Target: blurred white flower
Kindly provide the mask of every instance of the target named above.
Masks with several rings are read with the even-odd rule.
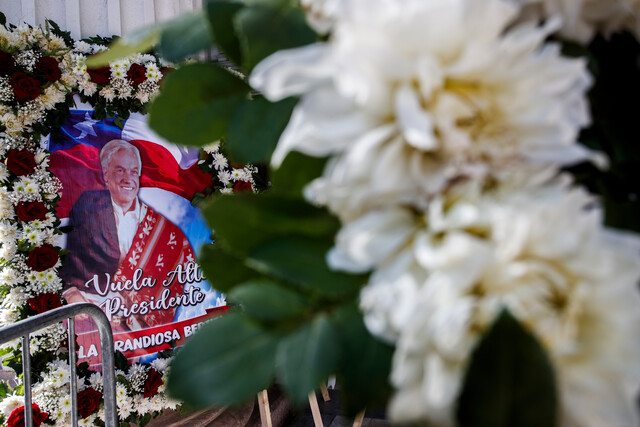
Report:
[[[19,395],[10,395],[1,400],[0,401],[0,411],[6,419],[13,411],[21,406],[24,406],[24,397]]]
[[[550,20],[542,28],[530,23],[510,27],[519,10],[514,4],[499,0],[476,1],[472,0],[344,0],[329,41],[275,53],[260,63],[251,75],[250,83],[273,101],[293,95],[302,95],[271,159],[277,166],[292,149],[316,156],[334,155],[322,176],[306,192],[314,201],[324,204],[346,220],[381,204],[418,203],[427,195],[435,194],[460,177],[484,176],[488,170],[516,162],[563,165],[587,158],[588,153],[575,142],[578,131],[590,121],[585,93],[591,82],[583,60],[561,57],[558,44],[544,44],[548,34],[557,28],[558,20]]]
[[[589,43],[597,32],[607,36],[623,30],[628,30],[636,36],[640,37],[640,1],[635,0],[510,0],[523,6],[522,13],[523,19],[546,19],[557,14],[562,17],[563,24],[558,32],[564,38],[585,43]]]
[[[545,185],[532,184],[522,188],[503,185],[493,187],[481,182],[470,182],[455,186],[432,201],[426,211],[396,207],[373,211],[344,226],[337,236],[336,247],[328,257],[330,266],[349,271],[373,270],[370,281],[361,294],[360,303],[369,331],[397,345],[390,379],[397,392],[389,405],[389,415],[396,421],[425,420],[444,425],[450,424],[463,377],[473,348],[503,307],[508,308],[521,323],[533,331],[549,354],[555,369],[560,392],[562,424],[568,426],[639,425],[634,404],[636,388],[640,381],[640,342],[635,338],[640,325],[638,282],[640,276],[640,240],[636,235],[618,233],[602,228],[601,212],[584,191],[569,188],[567,179],[561,178]]]
[[[335,19],[338,14],[339,10],[343,3],[343,0],[301,0],[300,2],[303,9],[306,13],[308,23],[314,30],[320,34],[326,34],[330,32],[333,26]]]

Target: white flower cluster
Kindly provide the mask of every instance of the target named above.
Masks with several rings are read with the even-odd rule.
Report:
[[[505,307],[538,338],[554,365],[560,396],[561,425],[638,425],[635,396],[640,379],[639,311],[640,243],[638,236],[605,229],[598,203],[559,172],[561,167],[588,159],[602,160],[576,142],[579,130],[590,122],[585,94],[592,81],[582,60],[563,57],[557,44],[547,42],[547,36],[559,28],[557,20],[521,22],[521,7],[509,0],[344,0],[332,12],[332,30],[327,42],[277,52],[256,66],[249,82],[273,101],[296,95],[301,97],[273,155],[276,166],[293,149],[315,156],[331,156],[322,175],[310,184],[304,193],[312,202],[329,207],[344,223],[327,258],[331,268],[353,272],[373,272],[359,299],[368,329],[374,334],[396,345],[390,381],[396,390],[388,411],[394,421],[426,420],[440,426],[453,424],[455,407],[473,348]]]
[[[21,137],[0,137],[0,181],[2,185],[0,189],[0,291],[5,295],[0,305],[0,325],[12,324],[24,317],[27,300],[38,295],[48,293],[58,293],[62,287],[62,282],[58,274],[58,269],[61,265],[60,259],[45,269],[33,269],[28,263],[28,255],[31,250],[46,245],[56,245],[58,238],[55,229],[57,219],[54,213],[54,204],[61,190],[60,181],[48,171],[49,153],[38,147],[37,142]],[[51,326],[49,333],[33,335],[31,351],[56,351],[66,333]],[[9,169],[14,169],[12,156],[18,152],[27,157],[32,164],[32,171],[18,176]],[[29,205],[33,208],[34,203],[38,205],[38,214],[31,217],[19,217],[17,210]]]
[[[128,373],[116,370],[116,402],[120,421],[124,421],[133,414],[142,416],[147,413],[158,412],[168,409],[175,409],[179,406],[179,402],[168,398],[164,392],[164,383],[159,389],[159,393],[149,398],[145,398],[142,393],[149,369],[147,365],[135,364],[129,368]],[[58,359],[49,363],[43,373],[43,379],[33,386],[33,402],[39,405],[41,411],[47,412],[56,426],[65,426],[70,424],[71,402],[69,383],[70,374],[68,362]],[[78,392],[90,387],[98,392],[103,393],[103,375],[98,372],[92,372],[88,378],[77,377]],[[79,425],[93,426],[98,419],[104,421],[104,407],[102,402],[97,411],[85,418],[79,420]],[[171,359],[157,359],[150,363],[152,367],[162,375],[164,381],[167,375],[167,367]],[[13,400],[21,401],[22,396],[18,396],[14,399],[0,401],[0,411],[5,412],[14,406]]]
[[[145,104],[155,96],[159,89],[159,83],[163,76],[159,59],[149,54],[137,54],[109,64],[108,70],[107,81],[100,81],[92,78],[86,64],[87,57],[106,49],[106,46],[95,44],[89,44],[83,41],[76,41],[72,55],[73,71],[76,77],[79,92],[87,96],[91,96],[98,92],[100,96],[109,103],[116,99],[137,99],[141,104]],[[139,67],[141,77],[134,82],[127,76],[132,66]]]
[[[203,151],[212,156],[210,167],[216,171],[218,181],[222,184],[222,188],[219,189],[220,193],[226,194],[230,194],[234,192],[234,186],[239,182],[245,182],[251,185],[251,191],[256,191],[255,183],[253,175],[258,172],[258,167],[249,164],[242,167],[234,167],[220,150],[220,143],[216,142],[203,147]]]
[[[55,105],[63,101],[75,85],[75,79],[72,73],[71,53],[61,38],[38,27],[31,27],[27,25],[22,25],[10,31],[0,25],[0,45],[3,51],[14,52],[19,52],[15,58],[16,64],[26,70],[33,71],[36,61],[43,56],[55,58],[61,75],[57,81],[49,82],[41,82],[41,92],[36,98],[20,102],[16,101],[8,79],[4,78],[0,83],[0,124],[4,125],[6,134],[10,136],[19,136],[25,131],[29,131],[31,125],[44,120],[48,111],[52,110]]]

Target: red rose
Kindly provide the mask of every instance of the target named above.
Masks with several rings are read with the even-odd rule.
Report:
[[[40,89],[41,82],[37,79],[30,76],[23,72],[16,72],[11,75],[10,84],[13,90],[15,96],[18,101],[22,102],[35,99],[41,94],[41,87]]]
[[[246,181],[239,181],[234,184],[234,185],[233,189],[235,193],[244,193],[252,191],[252,187],[250,182]]]
[[[39,271],[43,271],[55,266],[58,261],[58,251],[50,244],[45,244],[35,248],[29,252],[26,263],[32,270]]]
[[[56,293],[44,293],[31,298],[27,300],[28,305],[38,314],[57,308],[62,306],[60,296]]]
[[[99,408],[100,401],[103,394],[90,387],[78,392],[77,398],[78,412],[82,418],[86,418],[93,413]]]
[[[150,398],[157,394],[159,388],[163,383],[162,377],[154,368],[150,368],[147,374],[147,379],[145,380],[143,396],[146,398]]]
[[[107,66],[103,67],[97,68],[94,69],[90,68],[87,69],[91,81],[97,84],[108,84],[110,80],[111,75],[110,68]]]
[[[25,149],[11,149],[7,156],[7,168],[17,176],[29,175],[33,173],[37,165],[34,154],[30,151]]]
[[[15,64],[16,66],[15,60],[13,56],[3,51],[0,51],[0,75],[4,75],[4,76],[12,74],[15,70]]]
[[[146,80],[146,68],[142,65],[133,63],[130,67],[127,73],[127,78],[131,81],[132,86],[136,87],[142,83]]]
[[[14,409],[9,416],[6,422],[8,427],[25,427],[24,406]],[[32,405],[33,423],[33,427],[39,427],[48,417],[48,413],[42,412],[37,404],[33,403]]]
[[[51,57],[41,57],[36,63],[35,67],[37,71],[43,74],[47,80],[53,82],[58,81],[61,77],[61,72],[59,68],[58,63],[55,58]]]
[[[20,221],[25,222],[36,220],[41,220],[41,221],[46,219],[47,209],[43,202],[22,202],[22,201],[15,205],[15,211],[17,216]]]

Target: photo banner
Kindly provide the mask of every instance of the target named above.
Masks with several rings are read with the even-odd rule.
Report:
[[[111,322],[114,338],[114,348],[135,361],[151,360],[157,352],[170,347],[170,343],[181,344],[204,320],[227,311],[224,296],[215,290],[203,275],[197,262],[196,253],[201,245],[210,243],[211,232],[200,213],[190,202],[194,195],[210,186],[212,177],[197,167],[199,149],[176,146],[162,139],[149,128],[145,116],[135,113],[126,120],[122,129],[113,124],[113,119],[93,120],[91,110],[71,110],[71,118],[50,137],[48,149],[51,153],[50,170],[62,181],[63,193],[57,212],[63,226],[70,226],[64,245],[69,252],[60,273],[66,284],[62,294],[68,302],[90,302],[100,306]],[[92,320],[79,315],[76,319],[79,359],[93,365],[100,363],[98,330]]]

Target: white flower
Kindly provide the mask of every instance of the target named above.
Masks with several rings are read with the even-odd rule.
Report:
[[[218,178],[223,185],[228,185],[231,179],[231,174],[227,171],[221,171],[217,173]]]
[[[461,177],[484,175],[491,169],[518,162],[564,165],[584,159],[588,154],[575,142],[579,129],[589,123],[585,93],[591,82],[583,60],[562,58],[558,45],[543,43],[549,33],[557,27],[557,21],[551,20],[543,27],[527,24],[510,27],[519,9],[513,5],[499,0],[478,1],[473,0],[344,0],[329,41],[275,53],[257,65],[250,78],[251,85],[273,101],[299,94],[300,99],[271,159],[277,166],[292,149],[316,156],[334,155],[323,175],[307,193],[315,201],[326,205],[343,218],[351,218],[381,203],[414,203],[426,194],[434,194]]]
[[[62,397],[61,397],[59,401],[59,406],[60,410],[63,414],[70,413],[72,408],[72,401],[71,396],[67,395]]]
[[[301,0],[301,5],[307,14],[307,21],[314,30],[320,34],[325,34],[329,33],[333,26],[334,22],[339,10],[343,3],[343,0]]]
[[[424,419],[439,424],[451,424],[458,395],[472,349],[503,307],[508,308],[516,318],[533,331],[548,353],[555,368],[560,397],[562,426],[639,425],[634,404],[637,385],[640,381],[640,342],[635,338],[640,325],[638,282],[640,275],[640,239],[635,235],[618,233],[601,228],[601,212],[585,192],[569,188],[564,178],[550,183],[519,188],[504,185],[487,190],[477,181],[456,186],[432,201],[427,211],[421,213],[399,206],[371,212],[344,226],[337,236],[336,248],[329,256],[329,264],[335,268],[352,271],[374,270],[362,293],[360,304],[370,331],[396,345],[390,380],[396,391],[389,408],[390,418],[399,421]]]
[[[151,366],[157,371],[160,372],[164,372],[167,368],[171,360],[170,358],[156,358],[151,362]]]
[[[228,162],[224,155],[218,152],[214,152],[216,153],[213,153],[213,159],[212,166],[214,166],[216,170],[220,170],[225,168],[228,166]]]
[[[607,36],[623,30],[627,30],[633,33],[636,37],[640,37],[640,1],[634,0],[510,0],[516,3],[524,5],[522,14],[525,19],[533,17],[540,19],[547,19],[554,15],[560,15],[563,20],[563,24],[559,31],[560,35],[568,39],[588,43],[596,33],[601,33]]]
[[[5,419],[9,417],[12,411],[24,405],[24,397],[17,395],[11,395],[6,397],[0,401],[0,412],[4,415]]]

